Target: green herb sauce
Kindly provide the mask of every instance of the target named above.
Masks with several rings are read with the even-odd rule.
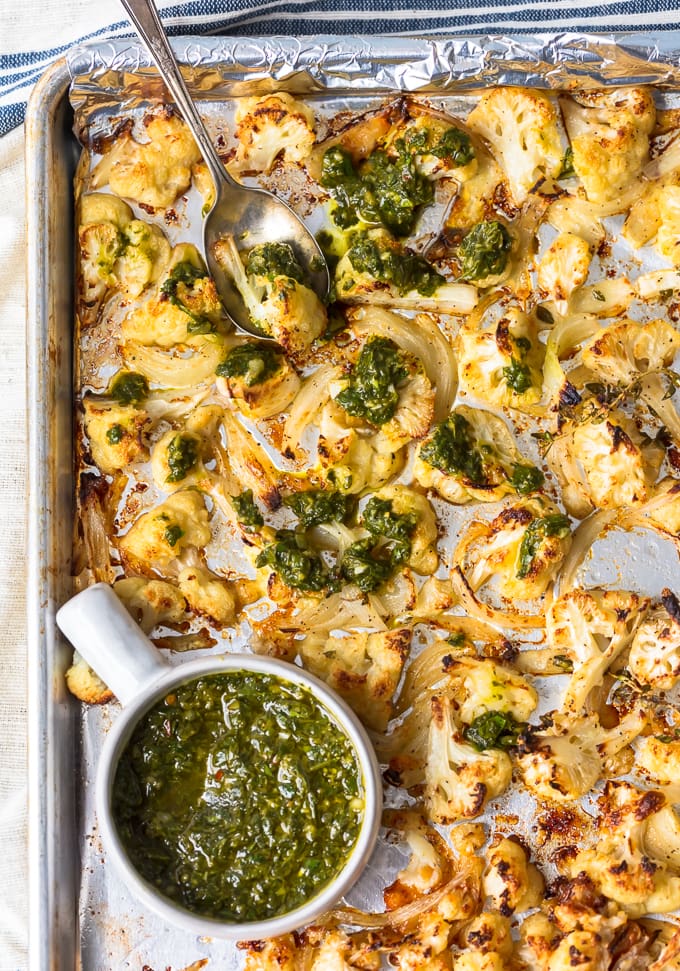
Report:
[[[307,528],[326,523],[346,521],[354,502],[350,496],[336,491],[312,489],[290,495],[284,499],[285,505],[292,509],[303,527]]]
[[[251,387],[263,383],[281,369],[282,355],[269,346],[256,341],[248,341],[231,349],[216,370],[217,375],[226,378],[242,378],[247,387]]]
[[[571,528],[569,517],[558,513],[535,519],[526,527],[519,550],[518,566],[516,575],[520,580],[528,576],[533,562],[545,539],[549,537],[556,537],[563,539],[569,535]]]
[[[292,248],[288,243],[272,242],[257,245],[249,252],[247,263],[247,275],[252,276],[260,276],[272,281],[278,276],[283,276],[301,283],[305,282],[302,268],[296,258]]]
[[[525,726],[516,720],[510,713],[498,711],[487,711],[477,717],[464,731],[464,738],[478,749],[483,750],[494,748],[505,750],[517,745],[518,738]]]
[[[242,525],[250,527],[258,527],[264,525],[264,519],[255,502],[252,489],[248,489],[237,495],[231,497],[231,502],[236,512],[238,520]]]
[[[352,371],[348,386],[338,394],[336,400],[351,416],[364,419],[376,425],[382,425],[391,419],[396,411],[399,397],[397,388],[408,376],[409,372],[396,344],[388,338],[373,337],[366,342]]]
[[[461,277],[472,282],[502,273],[506,268],[512,244],[512,238],[502,223],[495,221],[484,221],[475,225],[466,235],[460,245],[458,252],[461,262]]]
[[[184,684],[154,705],[139,722],[118,766],[113,791],[113,814],[120,836],[137,871],[167,897],[199,915],[237,922],[266,919],[291,911],[316,896],[343,867],[358,837],[364,808],[360,769],[349,739],[307,689],[261,673],[240,671],[204,677]]]
[[[168,445],[167,452],[168,466],[170,473],[167,477],[166,482],[175,483],[184,479],[197,463],[199,455],[199,443],[195,437],[189,435],[177,434],[171,440]]]
[[[444,277],[423,257],[397,245],[389,245],[385,240],[382,245],[364,233],[357,233],[348,254],[351,265],[358,273],[366,273],[377,280],[395,285],[401,295],[415,290],[423,296],[432,296],[444,281]]]
[[[257,557],[256,564],[258,568],[268,566],[278,574],[284,583],[293,588],[309,592],[318,592],[336,586],[335,578],[329,574],[319,554],[306,545],[304,535],[293,530],[282,529],[276,532],[276,541],[265,547]]]
[[[112,445],[120,444],[123,439],[125,434],[125,430],[121,424],[113,424],[106,432],[106,440]]]
[[[484,485],[484,463],[478,447],[472,426],[462,414],[455,413],[437,426],[421,447],[420,455],[422,459],[433,467],[449,475],[460,476],[472,484]]]
[[[109,395],[119,403],[125,405],[139,405],[148,395],[149,391],[148,382],[142,374],[130,371],[119,371],[110,383],[108,391]]]

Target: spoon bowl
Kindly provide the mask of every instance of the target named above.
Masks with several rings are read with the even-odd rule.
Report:
[[[230,176],[218,155],[187,88],[152,0],[120,0],[158,69],[184,120],[195,139],[213,180],[215,193],[213,205],[205,217],[203,231],[204,257],[226,312],[238,329],[264,340],[273,340],[252,321],[245,303],[232,278],[215,259],[214,246],[221,239],[231,236],[239,252],[246,252],[259,243],[278,242],[290,245],[308,283],[322,302],[328,298],[330,279],[325,257],[314,237],[294,211],[282,200],[267,190],[243,185]]]

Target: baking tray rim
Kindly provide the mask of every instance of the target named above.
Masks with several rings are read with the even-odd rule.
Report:
[[[26,198],[26,343],[28,476],[27,481],[27,660],[29,948],[29,971],[42,971],[80,968],[77,931],[79,858],[77,844],[66,875],[55,863],[59,848],[50,838],[61,819],[55,812],[55,798],[64,782],[56,777],[54,753],[58,742],[65,736],[62,755],[75,754],[78,702],[58,693],[61,672],[57,668],[56,650],[60,642],[54,617],[60,603],[59,582],[70,584],[71,576],[59,577],[54,558],[56,520],[58,515],[55,475],[49,460],[55,432],[50,396],[65,367],[71,369],[52,342],[58,325],[51,289],[55,269],[50,260],[52,239],[49,200],[50,183],[59,159],[54,117],[63,105],[69,112],[68,97],[71,78],[66,55],[56,60],[39,79],[28,101],[25,124]],[[462,32],[440,35],[435,33],[409,39],[417,42],[438,39],[479,42],[484,37],[517,41],[557,36],[543,32],[478,34]],[[579,35],[612,43],[651,38],[638,30]],[[660,35],[659,53],[680,52],[680,30],[669,30]],[[75,775],[70,772],[71,792],[62,808],[75,828]],[[333,41],[369,39],[370,35],[327,35],[322,40]],[[193,39],[190,34],[172,38],[176,44]],[[274,38],[244,37],[250,43]],[[70,893],[72,912],[63,911]],[[72,326],[72,305],[67,327]],[[73,397],[69,379],[67,396]]]

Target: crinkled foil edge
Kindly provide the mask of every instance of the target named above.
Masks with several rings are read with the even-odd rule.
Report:
[[[171,42],[193,95],[208,100],[279,90],[302,94],[333,92],[461,92],[492,84],[513,84],[558,89],[637,84],[676,85],[680,82],[680,31],[669,31],[655,36],[631,33],[599,35],[578,33],[408,38],[396,36],[325,36],[299,39],[278,36],[254,38],[218,37],[177,37]],[[70,98],[76,114],[76,130],[88,125],[99,113],[115,106],[126,111],[162,98],[163,88],[146,50],[135,40],[113,40],[76,46],[66,56],[72,79]]]

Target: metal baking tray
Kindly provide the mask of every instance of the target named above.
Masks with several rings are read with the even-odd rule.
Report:
[[[29,558],[28,574],[30,818],[30,971],[107,971],[199,967],[216,959],[223,971],[240,966],[234,947],[174,931],[139,907],[104,863],[88,793],[98,744],[117,708],[113,705],[82,715],[80,704],[68,694],[63,677],[72,652],[55,631],[55,610],[72,592],[71,561],[74,480],[72,446],[73,403],[72,358],[74,262],[73,179],[81,148],[72,134],[73,112],[68,98],[72,73],[75,77],[74,99],[91,99],[92,115],[107,101],[106,86],[132,81],[138,98],[156,95],[160,88],[144,52],[133,42],[119,41],[84,47],[53,65],[36,86],[27,114],[28,307]],[[580,35],[505,37],[394,38],[345,37],[298,40],[290,38],[176,38],[174,45],[202,96],[217,101],[226,94],[287,88],[298,93],[369,94],[411,91],[450,93],[489,83],[519,83],[555,87],[590,84],[656,83],[678,88],[680,33],[669,32],[657,38],[627,34],[597,38]],[[379,855],[368,869],[367,888],[378,892],[383,858]],[[646,569],[658,561],[647,549],[640,552]],[[654,587],[668,582],[666,576],[654,577]],[[642,577],[639,558],[631,571]]]

